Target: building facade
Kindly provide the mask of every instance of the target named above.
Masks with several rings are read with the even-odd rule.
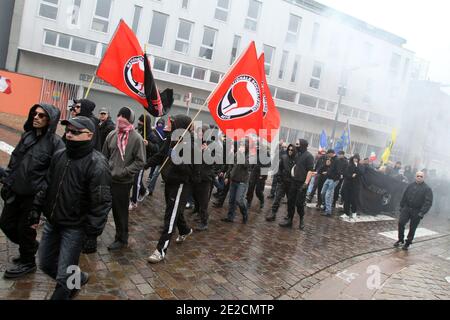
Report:
[[[161,91],[168,87],[175,89],[175,102],[172,113],[188,113],[192,115],[201,108],[210,93],[238,56],[254,40],[260,53],[265,52],[267,80],[281,116],[280,138],[293,142],[299,138],[306,138],[314,149],[318,147],[320,134],[323,128],[330,136],[337,111],[336,137],[340,136],[348,119],[351,129],[351,144],[347,151],[360,153],[366,157],[373,151],[381,155],[393,127],[398,125],[412,71],[414,53],[404,48],[406,40],[311,0],[66,0],[16,0],[5,69],[79,86],[78,96],[83,95],[120,19],[124,19],[135,32],[142,45],[151,56],[154,75]],[[114,112],[124,105],[139,107],[136,103],[97,78],[89,95],[100,107],[108,107]],[[207,107],[203,107],[198,119],[213,123]],[[342,101],[338,109],[339,87],[346,89],[341,91]]]

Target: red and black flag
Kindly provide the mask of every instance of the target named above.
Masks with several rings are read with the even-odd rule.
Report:
[[[138,40],[133,32],[125,22],[121,20],[111,41],[97,69],[96,75],[116,88],[137,101],[153,116],[159,117],[167,113],[173,102],[173,92],[170,88],[159,94],[150,68],[150,64],[140,45]]]

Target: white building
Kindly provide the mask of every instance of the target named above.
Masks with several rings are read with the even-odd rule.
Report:
[[[9,44],[6,69],[80,86],[79,95],[83,94],[120,19],[124,19],[135,32],[141,43],[152,56],[154,74],[160,89],[174,88],[175,102],[172,113],[187,112],[184,96],[191,91],[190,114],[198,110],[235,58],[255,39],[259,52],[265,51],[268,80],[282,119],[280,136],[291,141],[303,137],[309,140],[312,147],[318,148],[319,135],[323,128],[330,135],[337,109],[338,87],[346,83],[346,94],[342,99],[336,137],[340,136],[347,119],[350,121],[352,146],[348,151],[368,155],[373,150],[380,156],[403,104],[408,85],[414,53],[404,48],[406,40],[311,0],[88,0],[16,0]],[[135,102],[101,81],[96,81],[89,97],[101,107],[106,106],[115,110],[125,105],[137,106]],[[212,121],[207,108],[199,116],[200,120]]]

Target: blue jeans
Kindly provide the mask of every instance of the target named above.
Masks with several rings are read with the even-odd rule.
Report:
[[[307,196],[311,196],[310,195],[314,187],[316,177],[314,176],[313,176],[310,181],[309,185],[308,186],[307,192]]]
[[[229,204],[228,219],[234,220],[236,208],[236,205],[238,205],[240,209],[241,213],[244,218],[247,218],[248,215],[247,210],[247,206],[246,195],[248,186],[247,183],[241,182],[242,183],[236,182],[231,182],[229,193]]]
[[[148,188],[147,188],[150,193],[153,193],[160,171],[160,166],[157,166],[151,169],[148,180]]]
[[[335,188],[339,181],[335,181],[332,179],[327,179],[324,184],[322,189],[321,196],[324,201],[325,205],[325,211],[327,214],[331,214]]]
[[[85,231],[81,228],[55,227],[46,221],[44,228],[39,248],[39,263],[41,270],[52,278],[56,280],[57,284],[53,294],[52,299],[64,300],[68,300],[73,288],[68,288],[68,282],[73,285],[73,280],[68,278],[73,275],[73,270],[69,269],[70,266],[78,266],[80,256],[85,235]]]

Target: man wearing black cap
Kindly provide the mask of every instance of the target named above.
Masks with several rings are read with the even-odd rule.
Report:
[[[192,137],[193,126],[191,124],[191,118],[185,115],[177,115],[171,120],[169,119],[165,129],[168,135],[166,140],[160,151],[147,162],[146,167],[165,164],[161,169],[161,173],[162,177],[165,182],[165,196],[166,206],[164,220],[164,228],[161,235],[156,249],[148,259],[149,263],[157,263],[161,261],[165,258],[174,230],[175,225],[178,229],[179,235],[176,240],[177,243],[182,243],[193,231],[187,224],[183,214],[192,183],[194,171],[194,167],[192,159],[187,163],[183,162],[179,164],[175,164],[172,160],[171,154],[176,154],[184,143],[191,143],[191,155],[194,156]],[[179,140],[174,135],[175,129],[181,136],[188,127],[191,129],[187,132],[175,151],[173,149]]]
[[[96,150],[101,151],[101,140],[98,131],[99,120],[93,113],[96,106],[95,103],[90,100],[86,99],[81,99],[77,100],[73,100],[75,104],[70,108],[75,114],[77,116],[83,116],[88,118],[94,123],[96,130],[95,128],[94,136],[92,140],[93,145]],[[62,139],[65,140],[65,137]]]
[[[113,197],[112,204],[112,208],[116,229],[115,241],[107,248],[110,250],[118,250],[128,245],[128,226],[130,191],[132,187],[136,173],[143,169],[146,159],[144,140],[135,130],[133,124],[135,120],[135,114],[129,107],[124,107],[119,110],[117,117],[117,129],[111,132],[106,139],[103,149],[103,153],[109,161],[109,165],[112,171],[112,185],[111,192]]]
[[[88,273],[80,272],[78,265],[84,238],[89,237],[96,238],[103,232],[111,206],[111,195],[110,191],[111,175],[107,162],[101,153],[95,150],[91,142],[96,128],[89,118],[81,116],[62,121],[66,128],[66,149],[56,152],[52,159],[47,177],[48,186],[39,193],[37,202],[39,210],[34,218],[33,227],[36,227],[39,221],[39,212],[43,212],[47,219],[45,224],[39,249],[39,260],[40,268],[57,282],[51,300],[69,300],[88,280]]]
[[[0,219],[0,228],[11,241],[19,245],[20,256],[13,259],[13,266],[7,268],[4,274],[4,278],[16,278],[36,270],[35,256],[38,246],[36,230],[31,228],[30,217],[34,213],[36,195],[46,186],[45,177],[48,171],[52,157],[58,150],[64,148],[64,144],[59,136],[55,133],[61,112],[53,106],[44,104],[36,104],[30,110],[21,139],[12,153],[10,160],[1,180],[3,184],[1,195],[4,201],[4,207]]]

